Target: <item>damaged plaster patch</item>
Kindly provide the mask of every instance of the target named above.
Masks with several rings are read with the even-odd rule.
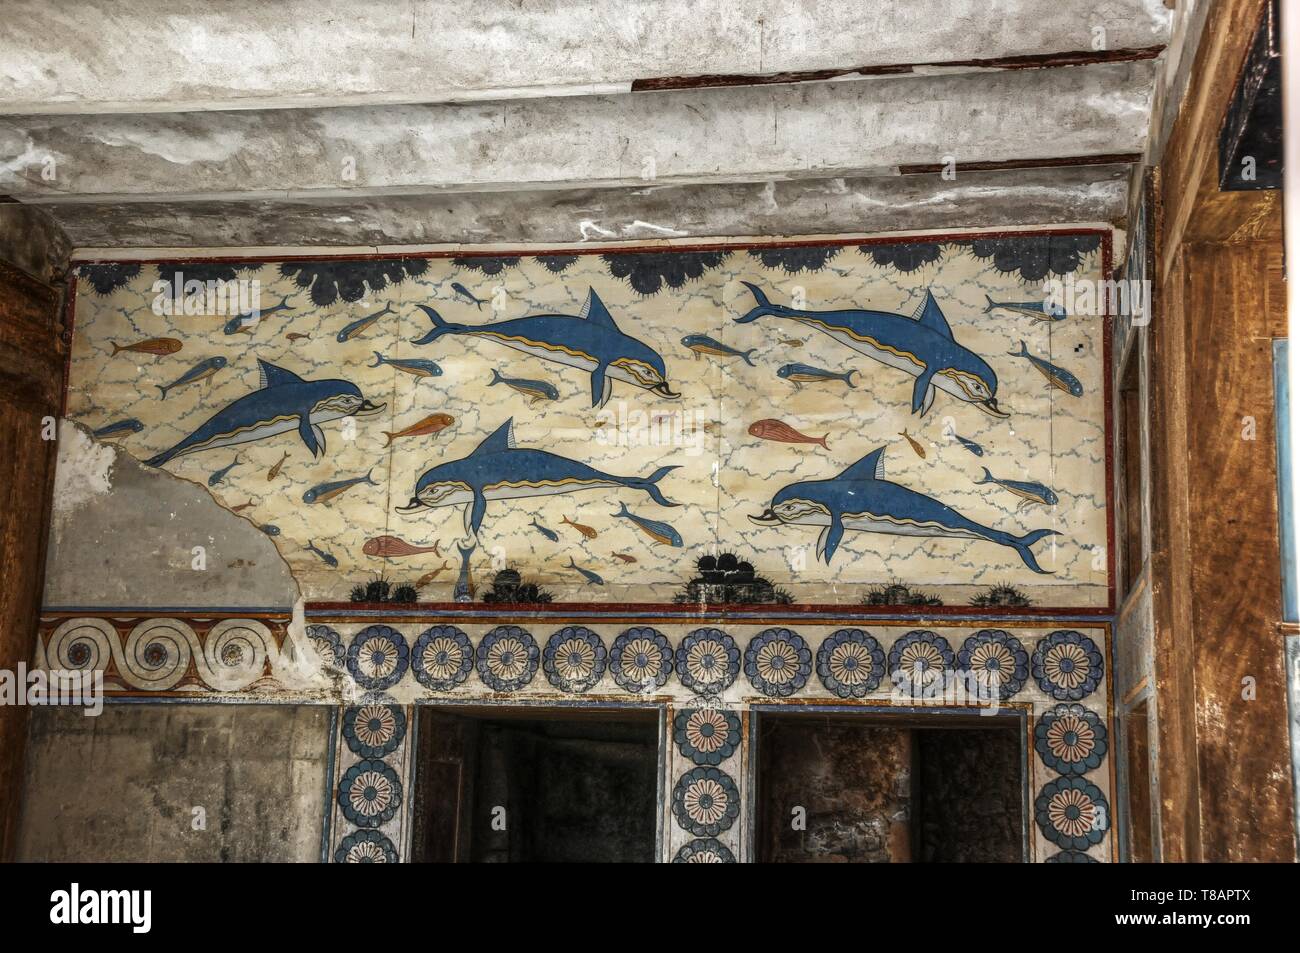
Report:
[[[60,539],[64,527],[79,509],[95,499],[109,494],[112,489],[111,476],[118,452],[113,446],[97,442],[84,429],[64,419],[59,428],[57,461],[52,503],[52,530],[56,540]]]
[[[84,607],[288,609],[300,599],[300,590],[277,546],[251,521],[222,508],[206,487],[144,465],[116,447],[94,440],[84,428],[66,421],[61,428],[51,533],[46,566],[45,606],[53,607]]]

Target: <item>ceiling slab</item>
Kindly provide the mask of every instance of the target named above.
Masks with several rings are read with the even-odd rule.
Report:
[[[843,0],[795,3],[784,0],[663,0],[528,0],[276,0],[20,0],[6,0],[0,43],[0,114],[155,112],[447,102],[623,92],[639,81],[702,76],[736,77],[1034,57],[1160,47],[1168,41],[1171,15],[1162,0],[915,0],[885,5]]]
[[[26,202],[239,201],[310,197],[333,198],[440,192],[662,185],[868,175],[896,172],[899,166],[946,162],[984,163],[1141,152],[1147,130],[1154,62],[1145,61],[1035,70],[986,72],[962,76],[905,76],[858,81],[727,88],[492,103],[102,116],[0,117],[0,190]]]
[[[451,244],[564,244],[577,242],[646,241],[669,238],[783,236],[1023,226],[1046,223],[1106,223],[1124,215],[1129,166],[1116,165],[1065,169],[961,173],[954,182],[928,175],[592,190],[559,190],[378,197],[371,199],[176,203],[78,204],[47,206],[75,245],[82,249],[233,248],[303,246],[368,247]]]

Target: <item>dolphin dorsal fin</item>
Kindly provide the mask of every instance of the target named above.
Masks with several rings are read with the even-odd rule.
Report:
[[[856,480],[883,479],[885,475],[883,460],[885,446],[881,446],[868,454],[842,472],[837,479],[850,480]]]
[[[589,292],[587,300],[582,309],[580,316],[593,323],[614,330],[618,330],[610,313],[593,288],[589,288]]]
[[[914,318],[922,325],[950,339],[954,338],[953,333],[944,315],[931,291],[927,289],[925,297],[914,313]]]
[[[513,418],[510,418],[476,447],[471,456],[480,454],[501,452],[506,450],[515,449],[516,445],[513,429]]]
[[[303,383],[303,379],[291,372],[264,360],[258,358],[260,388],[265,388],[295,383]]]

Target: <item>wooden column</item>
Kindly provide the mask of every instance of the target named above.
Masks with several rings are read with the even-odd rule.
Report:
[[[1271,343],[1287,334],[1282,275],[1280,202],[1275,192],[1219,192],[1217,147],[1220,125],[1264,8],[1263,0],[1225,0],[1211,11],[1185,100],[1159,168],[1158,299],[1162,304],[1151,325],[1151,390],[1152,582],[1155,646],[1160,858],[1167,861],[1292,861],[1296,857],[1281,616],[1281,587]]]
[[[0,668],[13,672],[20,662],[31,663],[41,595],[56,446],[51,423],[60,413],[65,351],[58,320],[60,296],[55,289],[14,267],[0,261],[0,565],[3,569],[3,583],[0,587]],[[0,861],[12,858],[22,788],[22,768],[28,708],[18,705],[0,707]]]

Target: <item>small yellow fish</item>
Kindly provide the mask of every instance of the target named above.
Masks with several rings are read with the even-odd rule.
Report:
[[[561,522],[570,525],[588,539],[595,539],[598,535],[596,530],[590,526],[574,522],[565,517]]]
[[[287,459],[289,455],[286,451],[282,458],[268,471],[267,478],[268,482],[274,480],[279,474],[284,463]]]
[[[714,421],[705,424],[702,429],[707,434],[714,437],[719,437],[722,433],[722,426],[720,422]]]
[[[285,336],[289,341],[294,342],[305,339],[309,339],[311,335],[298,332],[292,332],[285,335]]]
[[[421,589],[428,585],[438,577],[441,573],[450,568],[450,563],[444,561],[444,565],[425,574],[418,579],[414,585],[416,589]]]
[[[232,513],[238,513],[252,506],[254,502],[250,499],[249,501],[245,503],[238,506],[233,507],[231,510]]]
[[[900,435],[905,437],[915,452],[920,458],[925,459],[926,457],[926,452],[922,445],[920,444],[908,434],[906,429],[898,435]]]
[[[613,557],[618,559],[628,564],[639,562],[636,558],[630,555],[623,553],[612,553]]]
[[[785,339],[779,342],[781,345],[789,347],[801,347],[805,344],[802,340],[790,338],[792,339]]]

